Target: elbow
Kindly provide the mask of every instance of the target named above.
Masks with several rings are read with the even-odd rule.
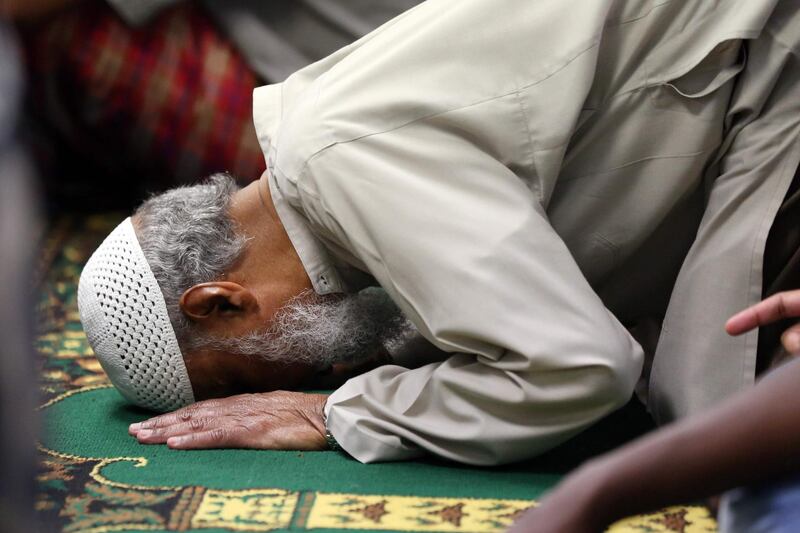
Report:
[[[631,379],[632,368],[622,368],[615,366],[613,367],[604,367],[601,371],[602,376],[599,379],[599,385],[597,389],[598,404],[607,406],[606,412],[613,411],[627,404],[634,392],[637,379]]]
[[[640,346],[630,337],[627,342],[615,344],[613,351],[609,350],[599,364],[593,365],[593,395],[598,405],[607,405],[607,413],[625,405],[631,398],[641,374],[643,363],[643,352]]]

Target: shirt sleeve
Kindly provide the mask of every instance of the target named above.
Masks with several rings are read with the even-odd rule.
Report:
[[[589,286],[564,243],[552,228],[531,184],[522,180],[488,148],[475,146],[476,140],[447,125],[496,116],[508,103],[501,99],[419,120],[405,127],[332,146],[312,159],[297,182],[302,208],[322,237],[336,240],[359,258],[427,339],[450,355],[447,360],[412,369],[388,365],[354,378],[331,395],[325,408],[330,431],[345,450],[362,462],[406,459],[427,452],[469,464],[498,464],[530,457],[557,445],[629,400],[642,366],[642,350]]]
[[[708,172],[711,179],[705,212],[692,247],[684,261],[673,290],[659,340],[651,376],[649,406],[658,422],[664,423],[708,409],[737,391],[752,386],[755,376],[759,330],[754,330],[739,336],[728,336],[724,328],[727,317],[761,300],[765,247],[772,225],[800,163],[800,72],[790,58],[800,41],[796,28],[800,18],[796,9],[788,5],[779,5],[761,39],[748,44],[747,70],[739,79],[727,112],[728,130],[716,164],[710,166]]]

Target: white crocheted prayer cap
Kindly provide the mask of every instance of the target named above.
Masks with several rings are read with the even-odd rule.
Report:
[[[126,399],[137,405],[157,411],[171,411],[194,402],[194,397],[184,361],[170,320],[162,293],[145,257],[134,230],[131,219],[127,219],[117,226],[92,255],[81,274],[78,289],[78,304],[82,324],[95,354],[111,381]]]

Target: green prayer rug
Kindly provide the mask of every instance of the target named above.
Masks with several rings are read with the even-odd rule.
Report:
[[[650,428],[648,418],[634,402],[561,448],[532,461],[494,468],[478,468],[432,459],[409,462],[364,465],[339,452],[293,452],[242,450],[209,450],[177,451],[161,446],[141,446],[127,432],[128,424],[147,418],[150,414],[128,404],[108,383],[81,330],[76,303],[76,288],[81,266],[106,234],[121,220],[122,214],[87,217],[65,217],[55,223],[44,242],[39,277],[40,290],[38,351],[41,355],[42,416],[45,428],[39,447],[41,461],[36,509],[47,530],[71,532],[148,531],[401,531],[460,531],[476,533],[502,531],[582,460],[607,450]],[[618,522],[610,532],[714,532],[717,526],[704,506],[680,506]]]

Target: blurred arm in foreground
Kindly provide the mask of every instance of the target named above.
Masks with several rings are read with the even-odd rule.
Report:
[[[705,414],[693,417],[638,440],[611,454],[589,462],[566,479],[534,510],[528,513],[512,528],[511,532],[580,532],[599,531],[617,519],[677,502],[684,502],[713,495],[732,488],[780,480],[797,473],[798,460],[796,451],[800,445],[800,394],[796,391],[800,377],[800,360],[795,359],[767,376],[758,385]],[[720,519],[721,531],[788,531],[798,526],[797,516],[787,516],[790,502],[798,499],[797,477],[774,488],[742,489],[726,494]],[[781,319],[800,316],[800,289],[775,295],[735,315],[726,323],[726,331],[734,336]],[[800,323],[788,329],[781,338],[787,353],[800,355]],[[774,515],[766,515],[766,505]],[[741,506],[747,500],[748,510]],[[781,501],[773,497],[781,493]],[[779,512],[781,518],[772,521]]]

